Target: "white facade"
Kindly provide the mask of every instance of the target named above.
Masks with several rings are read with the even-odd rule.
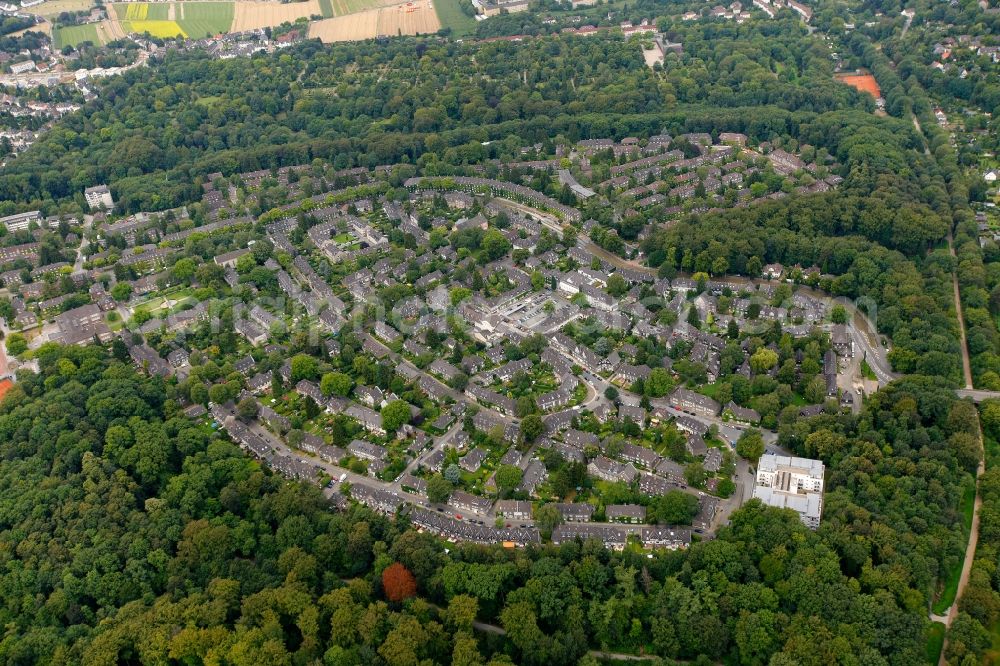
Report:
[[[766,454],[760,460],[754,487],[753,496],[769,506],[792,509],[798,513],[803,524],[815,530],[819,525],[822,512],[824,481],[824,466],[822,461],[795,457]]]
[[[106,185],[100,185],[91,188],[87,188],[84,193],[88,205],[91,210],[99,209],[110,210],[114,207],[114,202],[109,189]]]

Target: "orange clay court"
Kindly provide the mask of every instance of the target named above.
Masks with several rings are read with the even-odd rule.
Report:
[[[840,81],[855,88],[860,91],[868,93],[876,98],[881,97],[880,88],[874,76],[870,74],[839,74],[835,77]]]

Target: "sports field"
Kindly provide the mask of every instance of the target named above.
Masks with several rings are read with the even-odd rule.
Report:
[[[83,25],[61,27],[55,30],[53,37],[56,48],[60,49],[67,45],[75,47],[81,43],[89,41],[95,45],[99,45],[103,43],[99,36],[96,24],[85,24]]]
[[[876,98],[881,97],[880,88],[875,78],[870,74],[837,74],[836,77],[839,81],[851,86],[862,92],[866,92]]]

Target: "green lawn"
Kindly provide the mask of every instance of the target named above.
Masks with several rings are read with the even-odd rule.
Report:
[[[438,17],[441,23],[443,28],[450,28],[454,37],[462,37],[472,34],[475,30],[476,23],[475,19],[465,14],[461,9],[457,0],[435,0],[434,7]]]
[[[862,376],[867,379],[874,380],[878,380],[874,372],[871,368],[867,361],[863,360],[861,362],[861,370]]]
[[[176,11],[178,23],[187,35],[192,38],[200,38],[228,32],[232,25],[234,17],[235,5],[231,2],[186,2],[177,4]]]
[[[935,614],[944,614],[955,600],[958,585],[961,575],[963,560],[959,560],[955,567],[948,571],[944,586],[940,595],[931,608]],[[963,534],[968,534],[971,528],[974,506],[976,489],[974,480],[970,477],[964,486],[960,506],[963,519]]]
[[[927,632],[926,653],[926,663],[932,666],[936,666],[939,662],[939,658],[943,645],[945,634],[945,627],[943,623],[935,622],[930,625]]]
[[[85,25],[70,26],[55,28],[53,36],[55,45],[58,50],[67,45],[75,47],[84,42],[90,42],[98,46],[102,44],[97,32],[96,24],[83,24]]]
[[[331,0],[318,0],[319,5],[321,9],[324,18],[329,18],[334,16],[334,12]]]

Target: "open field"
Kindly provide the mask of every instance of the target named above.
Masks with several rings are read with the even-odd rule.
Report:
[[[105,20],[98,24],[98,34],[105,43],[126,37],[126,35],[122,25],[116,20]]]
[[[124,4],[115,4],[111,6],[120,20],[140,21],[151,20],[168,20],[170,9],[166,3],[128,3]]]
[[[40,5],[22,10],[26,12],[42,16],[55,16],[63,12],[87,11],[96,4],[91,0],[51,0]]]
[[[188,37],[187,34],[176,21],[160,20],[133,20],[131,21],[121,21],[122,28],[127,33],[133,33],[142,34],[148,32],[151,36],[159,38],[170,38],[178,36]]]
[[[433,0],[434,7],[441,25],[446,28],[451,28],[452,36],[459,37],[471,34],[475,31],[476,23],[475,19],[467,15],[461,10],[458,0]]]
[[[370,39],[383,35],[388,36],[426,34],[437,32],[441,24],[433,8],[433,3],[428,0],[414,2],[367,10],[316,22],[310,26],[309,36],[321,39],[324,43]]]
[[[173,4],[177,15],[176,19],[183,30],[190,36],[196,38],[224,33],[229,31],[233,24],[235,12],[234,2],[183,2]]]
[[[88,41],[98,46],[103,43],[99,35],[96,24],[83,24],[85,25],[69,26],[58,28],[53,36],[54,43],[55,47],[60,49],[66,45],[75,46],[81,43]]]
[[[862,92],[867,92],[876,98],[881,97],[880,88],[874,76],[870,74],[840,74],[836,75],[837,80],[853,87]]]
[[[319,0],[319,5],[321,9],[322,16],[325,18],[330,18],[334,16],[334,12],[331,0]]]
[[[28,32],[39,32],[47,35],[52,36],[52,25],[49,21],[45,20],[42,22],[38,23],[34,26],[13,32],[8,34],[9,37],[19,37]]]
[[[399,4],[399,0],[330,0],[333,10],[333,16],[342,16],[349,14],[357,13],[375,8]]]
[[[298,18],[323,15],[323,13],[318,0],[310,0],[306,2],[286,3],[269,2],[250,0],[238,0],[235,4],[235,14],[231,31],[237,32],[280,25],[284,22],[294,23]]]

